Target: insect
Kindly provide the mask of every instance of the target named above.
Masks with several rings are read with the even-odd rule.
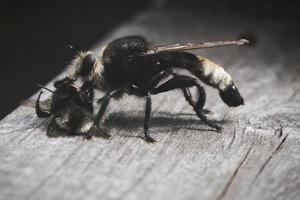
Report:
[[[236,107],[245,103],[239,91],[231,77],[222,67],[205,58],[185,51],[191,49],[207,48],[216,46],[231,45],[242,45],[249,42],[247,40],[231,41],[196,44],[171,45],[154,47],[143,37],[139,36],[127,36],[115,40],[110,43],[97,52],[88,51],[84,52],[79,52],[70,65],[70,72],[63,80],[73,81],[80,79],[84,82],[89,82],[95,88],[105,93],[102,103],[95,119],[95,123],[96,127],[101,128],[101,121],[111,98],[118,98],[125,94],[135,95],[146,99],[144,124],[144,137],[147,142],[156,142],[150,135],[149,131],[151,111],[151,95],[155,95],[175,89],[181,89],[186,100],[192,107],[199,118],[209,126],[219,130],[221,129],[221,125],[215,120],[210,120],[204,107],[206,99],[205,91],[200,82],[201,81],[210,86],[219,90],[220,98],[229,106]],[[190,90],[191,87],[196,87],[199,95],[197,101],[193,100]],[[194,76],[185,75],[176,71],[175,69],[183,69],[188,71]]]
[[[70,135],[76,135],[76,134],[89,136],[89,135],[94,123],[93,110],[93,99],[94,93],[93,89],[88,82],[84,83],[79,89],[69,81],[65,80],[63,81],[57,81],[54,85],[56,89],[55,91],[52,91],[44,87],[44,88],[53,93],[50,102],[49,110],[44,108],[40,101],[41,96],[43,92],[41,91],[39,94],[35,104],[36,113],[38,117],[48,117],[52,116],[52,119],[48,128],[47,133],[50,137],[56,134],[56,132],[60,130],[69,134]]]

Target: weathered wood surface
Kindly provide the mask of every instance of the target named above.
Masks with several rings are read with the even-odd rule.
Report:
[[[300,61],[298,48],[300,28],[292,23],[263,22],[254,23],[250,20],[244,20],[233,18],[206,18],[175,12],[164,13],[146,12],[136,17],[132,21],[116,30],[98,46],[117,37],[130,34],[142,34],[162,44],[210,41],[224,39],[236,39],[237,35],[244,31],[251,30],[256,36],[258,44],[248,48],[227,47],[194,52],[204,54],[216,62],[224,65],[231,74],[245,99],[245,106],[231,109],[226,118],[225,128],[222,133],[210,131],[208,127],[198,120],[180,92],[172,92],[153,97],[153,122],[151,128],[152,135],[159,141],[154,144],[148,144],[136,136],[142,135],[143,108],[144,101],[129,96],[110,105],[110,117],[106,123],[112,136],[108,141],[98,137],[95,141],[85,141],[78,137],[68,137],[50,138],[46,136],[47,120],[37,118],[32,108],[21,106],[0,122],[0,199],[168,199],[300,199],[300,93],[299,65]],[[209,88],[206,107],[222,116],[228,109],[221,101],[216,91]]]

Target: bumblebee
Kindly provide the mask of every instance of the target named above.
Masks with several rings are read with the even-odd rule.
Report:
[[[210,120],[204,107],[206,99],[205,91],[201,83],[202,82],[218,90],[221,98],[229,107],[236,107],[242,105],[244,101],[239,91],[231,77],[224,69],[224,68],[201,56],[197,56],[185,50],[227,45],[242,45],[249,42],[245,40],[195,44],[180,44],[154,47],[144,37],[138,36],[127,36],[115,40],[103,47],[100,51],[94,52],[90,51],[84,52],[79,52],[71,64],[69,73],[62,81],[67,80],[71,82],[80,79],[93,85],[91,86],[105,93],[102,103],[95,119],[95,126],[101,128],[101,122],[111,98],[117,98],[125,94],[135,95],[146,99],[144,127],[144,136],[147,142],[155,142],[149,133],[151,110],[151,96],[177,89],[181,89],[186,100],[192,107],[199,118],[209,126],[221,131],[221,124],[214,120]],[[190,90],[191,87],[197,87],[198,100],[193,100]],[[182,69],[189,71],[192,75],[185,75],[175,70]]]
[[[49,110],[44,108],[40,101],[41,96],[43,92],[40,92],[36,101],[35,106],[36,113],[38,117],[52,117],[52,119],[49,126],[48,125],[47,135],[52,136],[56,135],[56,132],[60,130],[69,135],[84,135],[89,136],[89,135],[94,123],[93,110],[93,101],[94,93],[93,89],[87,81],[82,87],[78,89],[75,85],[67,81],[57,81],[54,85],[56,89],[54,92],[46,88],[44,88],[53,93],[50,102]]]

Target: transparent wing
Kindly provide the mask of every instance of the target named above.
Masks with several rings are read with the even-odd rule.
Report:
[[[167,45],[161,46],[157,46],[152,48],[148,50],[145,54],[148,55],[165,52],[178,52],[186,50],[201,49],[205,48],[209,48],[225,46],[234,45],[239,46],[250,43],[249,42],[249,40],[243,39],[239,39],[241,40],[229,41],[217,41],[211,42],[197,43],[177,44]]]

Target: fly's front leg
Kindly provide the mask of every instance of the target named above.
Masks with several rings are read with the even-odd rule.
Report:
[[[93,138],[91,137],[97,134],[97,132],[101,131],[101,135],[106,138],[108,138],[111,136],[101,127],[101,123],[103,120],[103,118],[107,110],[107,108],[111,99],[114,95],[117,92],[115,91],[111,92],[109,92],[105,94],[105,96],[101,99],[101,103],[102,103],[96,116],[94,120],[94,126],[88,133],[88,139],[89,139]]]

